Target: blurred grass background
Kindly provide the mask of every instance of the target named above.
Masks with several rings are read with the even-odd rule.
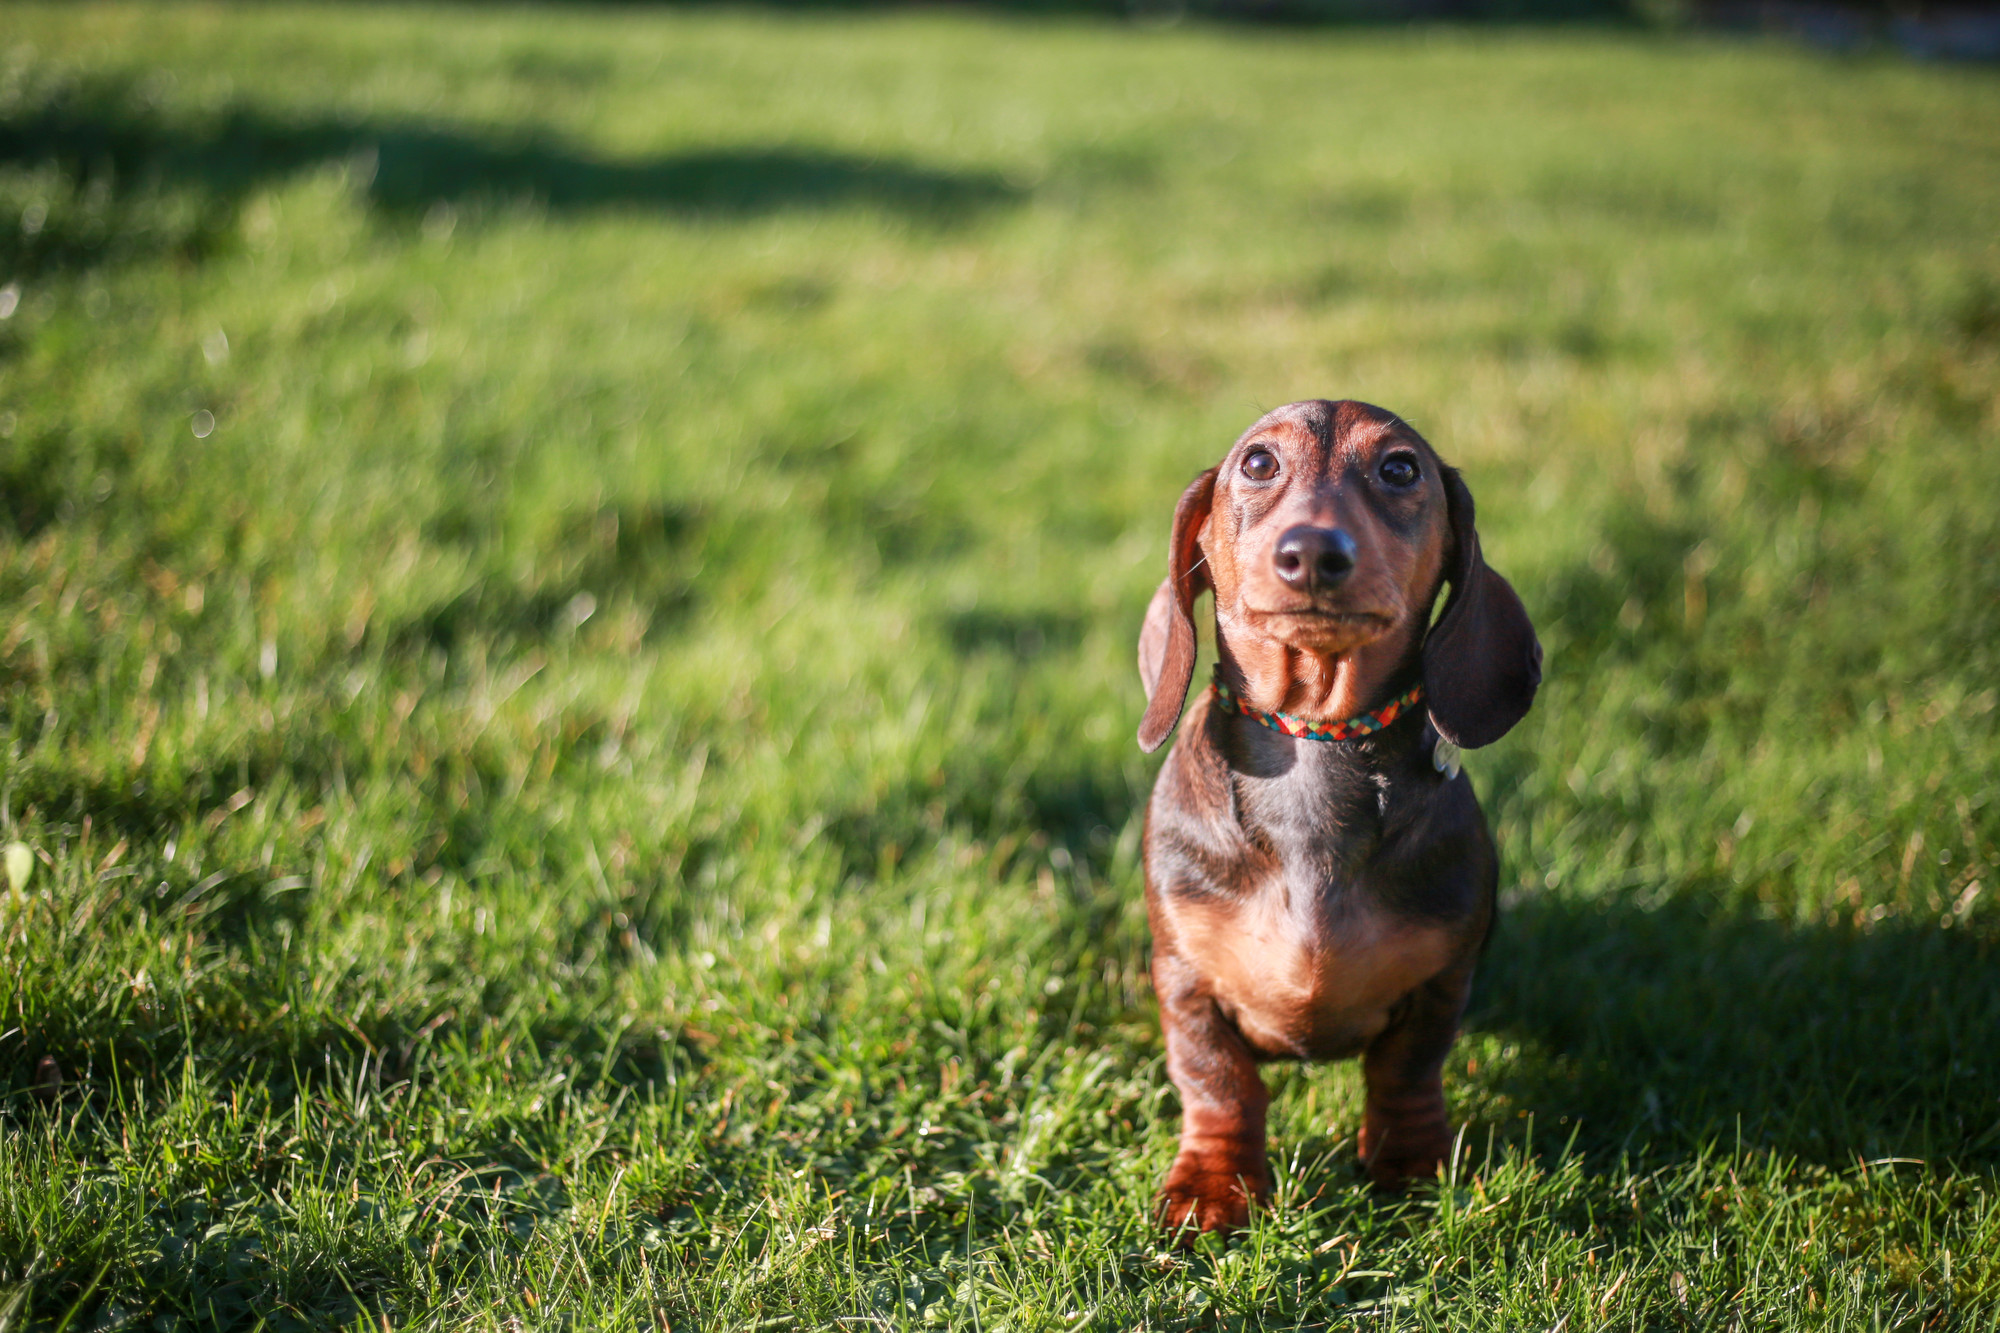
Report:
[[[2000,414],[2000,88],[1992,73],[1615,32],[1143,30],[1081,21],[640,10],[19,4],[0,12],[0,827],[38,858],[0,939],[0,1324],[74,1327],[861,1327],[1991,1328],[2000,1304],[2000,748]],[[1404,1203],[1371,1199],[1350,1167],[1359,1085],[1347,1066],[1272,1070],[1282,1205],[1234,1248],[1163,1253],[1147,1216],[1176,1128],[1145,971],[1137,833],[1155,762],[1137,753],[1133,643],[1180,487],[1264,408],[1310,395],[1359,396],[1398,409],[1468,474],[1489,556],[1522,590],[1548,650],[1548,686],[1525,726],[1469,763],[1503,848],[1505,913],[1448,1078],[1472,1164]]]

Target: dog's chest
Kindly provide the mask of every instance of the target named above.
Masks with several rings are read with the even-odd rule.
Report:
[[[1181,954],[1206,974],[1213,998],[1256,1051],[1274,1057],[1337,1058],[1357,1053],[1388,1025],[1400,1000],[1449,965],[1455,951],[1454,934],[1438,925],[1405,920],[1376,905],[1317,886],[1289,884],[1280,872],[1231,902],[1209,901],[1186,904],[1180,930]]]
[[[1148,834],[1148,870],[1156,927],[1179,975],[1212,999],[1256,1051],[1269,1057],[1328,1059],[1356,1055],[1389,1025],[1408,995],[1464,957],[1479,901],[1461,828],[1475,827],[1426,765],[1392,761],[1368,766],[1344,747],[1298,742],[1272,756],[1259,749],[1266,736],[1220,736],[1226,748],[1190,747],[1163,776]]]

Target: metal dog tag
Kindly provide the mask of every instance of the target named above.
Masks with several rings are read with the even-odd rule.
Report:
[[[1455,779],[1459,775],[1462,765],[1460,748],[1440,736],[1436,742],[1433,754],[1433,762],[1435,770]]]

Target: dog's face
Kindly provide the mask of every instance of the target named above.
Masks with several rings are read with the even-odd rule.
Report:
[[[1214,589],[1221,654],[1251,687],[1258,706],[1276,711],[1342,709],[1349,715],[1420,657],[1430,716],[1441,736],[1470,748],[1496,740],[1525,714],[1540,681],[1541,651],[1519,598],[1482,558],[1470,492],[1421,437],[1392,413],[1359,402],[1314,400],[1281,407],[1251,426],[1219,464],[1191,483],[1174,512],[1168,571],[1148,611],[1139,646],[1141,676],[1151,697],[1138,735],[1143,749],[1156,749],[1179,718],[1196,657],[1192,607],[1200,592]],[[1453,589],[1442,616],[1430,627],[1431,607],[1444,584]]]
[[[1238,440],[1216,469],[1209,517],[1197,540],[1207,564],[1222,635],[1237,656],[1296,650],[1317,658],[1335,658],[1376,644],[1402,657],[1425,627],[1440,584],[1451,538],[1447,498],[1440,464],[1427,443],[1392,414],[1364,404],[1309,402],[1283,407],[1260,420]]]

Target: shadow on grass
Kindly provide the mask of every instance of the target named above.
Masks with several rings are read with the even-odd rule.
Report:
[[[1528,1039],[1497,1085],[1515,1105],[1536,1115],[1539,1137],[1568,1117],[1585,1152],[1675,1155],[1737,1142],[1835,1166],[1882,1155],[2000,1164],[2000,947],[1969,928],[1889,919],[1869,926],[1796,926],[1678,898],[1654,905],[1536,894],[1506,908],[1484,965],[1469,1028]]]
[[[1102,751],[1092,746],[1093,753],[1066,765],[1038,765],[1025,775],[985,769],[972,762],[929,776],[911,774],[899,785],[826,813],[822,836],[839,850],[842,875],[868,877],[890,870],[912,853],[928,850],[947,834],[982,842],[993,849],[992,874],[1004,880],[1019,864],[1050,860],[1059,867],[1078,867],[1099,880],[1108,874],[1118,835],[1145,804],[1148,788],[1134,785],[1126,768],[1113,762],[1092,762]]]
[[[576,629],[604,607],[622,600],[645,615],[645,636],[653,640],[683,624],[698,604],[695,582],[711,515],[699,507],[666,503],[622,503],[561,514],[552,530],[534,540],[535,570],[525,577],[498,537],[493,516],[466,508],[448,509],[426,522],[426,535],[440,542],[458,542],[474,553],[495,549],[487,574],[451,596],[393,621],[370,625],[361,643],[378,644],[393,657],[401,658],[433,649],[449,655],[474,642],[499,651],[524,650]]]
[[[16,274],[92,265],[125,253],[171,252],[198,261],[224,243],[238,202],[274,180],[329,162],[349,161],[373,208],[389,216],[419,216],[439,204],[522,203],[560,213],[621,209],[729,220],[794,210],[864,207],[943,225],[1018,199],[1020,191],[993,174],[786,144],[715,147],[635,159],[601,158],[533,130],[484,132],[416,121],[286,119],[243,106],[181,124],[163,119],[122,86],[99,84],[55,91],[0,119],[0,168],[56,172],[60,184],[37,183],[22,215],[32,221],[0,237],[0,262]],[[192,192],[193,199],[165,200],[161,191]]]

